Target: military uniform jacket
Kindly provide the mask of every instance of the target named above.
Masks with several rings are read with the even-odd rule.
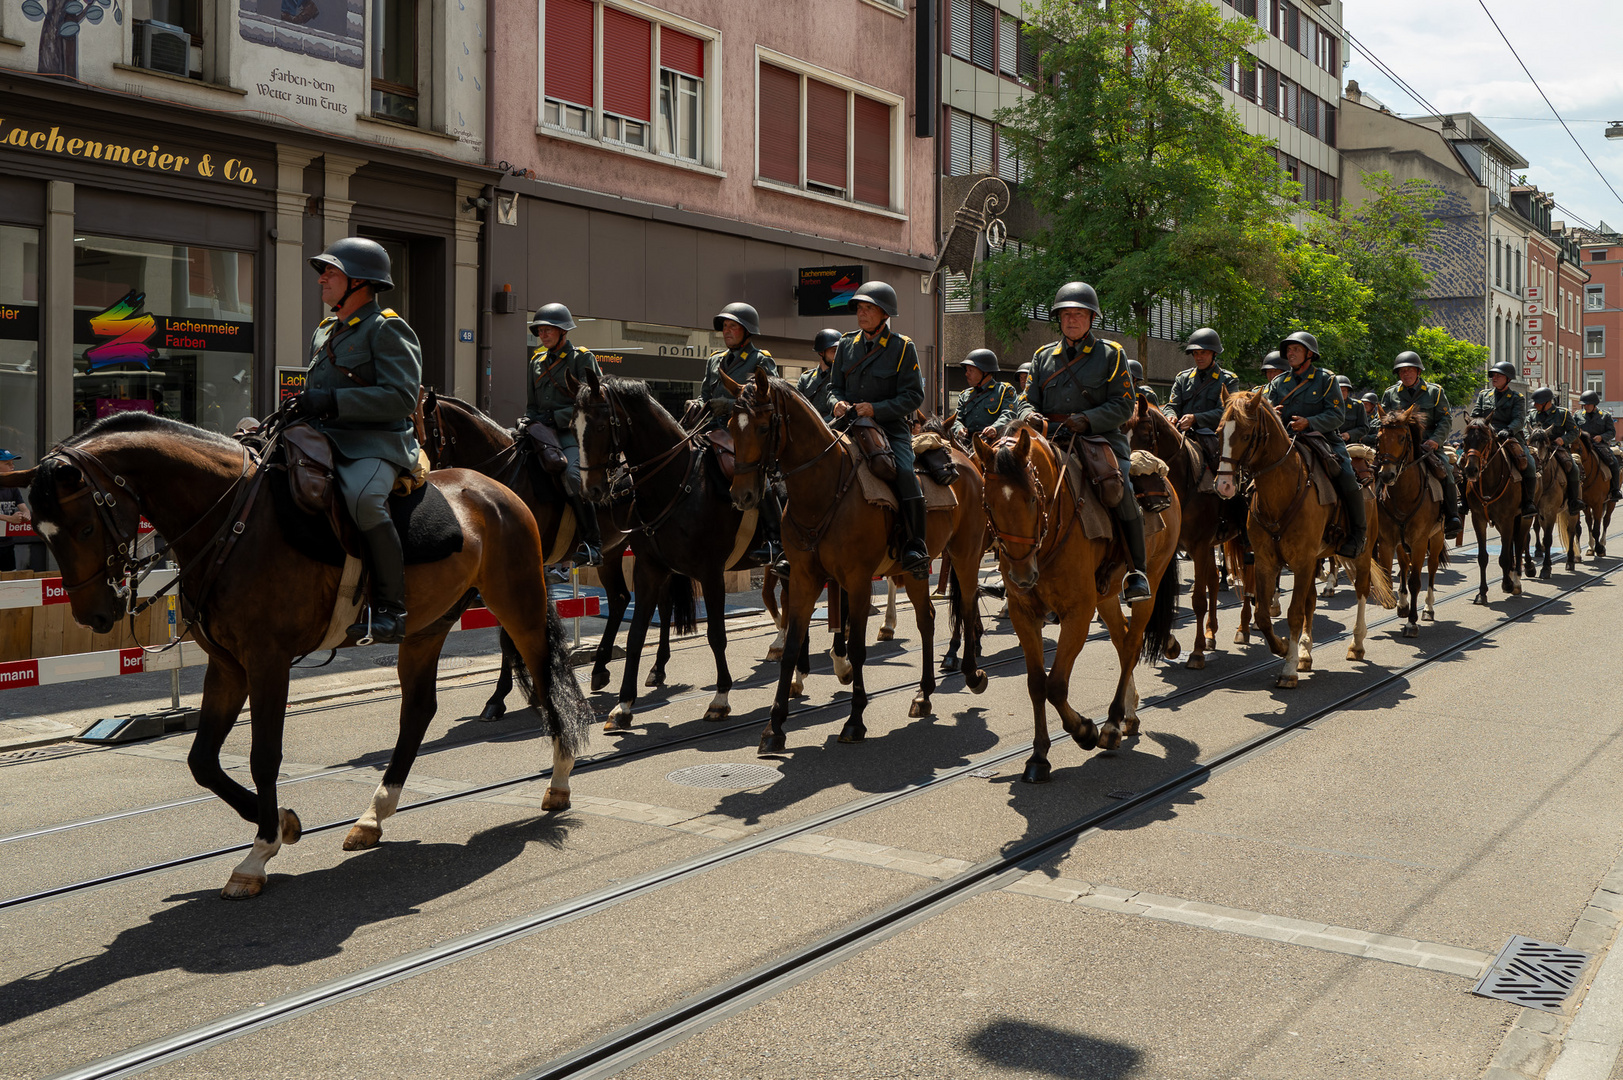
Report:
[[[588,372],[601,374],[594,354],[589,350],[575,346],[566,339],[554,350],[538,349],[532,354],[528,366],[526,415],[532,420],[538,420],[556,429],[567,430],[573,426],[576,399],[569,389],[570,375],[578,382],[586,381]]]
[[[1470,414],[1471,418],[1486,418],[1498,438],[1521,438],[1524,433],[1527,403],[1522,393],[1508,388],[1502,392],[1488,386],[1475,396]]]
[[[1234,372],[1222,368],[1214,362],[1205,371],[1192,367],[1179,373],[1172,386],[1169,403],[1162,410],[1174,420],[1193,413],[1195,430],[1216,430],[1224,408],[1222,394],[1225,389],[1232,394],[1239,390],[1239,381]]]
[[[1027,412],[1042,414],[1082,414],[1089,420],[1090,434],[1105,437],[1121,459],[1130,457],[1128,439],[1119,429],[1132,415],[1136,407],[1136,395],[1120,344],[1092,337],[1091,332],[1079,342],[1069,358],[1063,340],[1040,347],[1033,356],[1033,372],[1026,391]]]
[[[1144,398],[1152,408],[1159,408],[1160,406],[1158,395],[1152,387],[1146,384],[1140,384],[1134,388],[1137,396]]]
[[[1337,432],[1346,436],[1345,442],[1349,445],[1364,443],[1372,434],[1366,410],[1361,402],[1343,400],[1343,409],[1345,418]]]
[[[763,370],[770,378],[777,375],[776,365],[769,353],[756,347],[752,341],[747,341],[737,349],[713,353],[707,360],[706,372],[700,389],[700,400],[707,405],[719,400],[731,407],[734,398],[722,382],[721,376],[723,372],[736,382],[744,382],[751,378],[756,370]]]
[[[832,402],[829,396],[833,369],[825,370],[820,366],[803,371],[797,382],[797,390],[816,410],[827,421],[832,417]]]
[[[1291,370],[1275,378],[1267,387],[1266,396],[1269,402],[1279,407],[1280,416],[1287,424],[1295,418],[1307,419],[1307,430],[1332,435],[1339,434],[1345,415],[1340,389],[1333,372],[1315,363],[1306,378]],[[1333,447],[1344,445],[1338,437],[1330,440]]]
[[[830,405],[842,401],[852,404],[867,403],[873,405],[874,419],[892,439],[910,438],[910,417],[924,402],[924,384],[914,344],[907,336],[891,330],[887,322],[873,341],[865,340],[860,332],[851,332],[843,336],[832,366],[829,393]]]
[[[958,395],[955,407],[956,416],[953,427],[955,432],[962,432],[972,437],[987,427],[1001,428],[1014,418],[1019,397],[1010,384],[992,380],[983,383],[978,387],[967,388]]]
[[[314,331],[306,389],[333,390],[337,416],[315,421],[315,426],[329,436],[339,454],[351,459],[369,458],[385,460],[405,472],[416,466],[418,449],[411,420],[420,392],[422,364],[419,340],[404,318],[370,300],[347,319],[329,316]]]
[[[1558,438],[1563,439],[1566,447],[1571,447],[1576,443],[1580,428],[1570,411],[1557,405],[1553,405],[1541,412],[1535,411],[1533,421],[1538,427],[1547,433],[1552,440]]]
[[[1592,412],[1579,413],[1579,425],[1582,431],[1590,435],[1595,442],[1609,445],[1615,438],[1615,421],[1611,414],[1604,410],[1598,408]]]
[[[1452,428],[1452,418],[1446,393],[1440,385],[1418,378],[1413,387],[1405,388],[1400,381],[1387,389],[1382,400],[1382,406],[1387,412],[1401,411],[1415,405],[1417,414],[1422,414],[1425,418],[1423,422],[1424,432],[1422,441],[1435,441],[1440,447]]]

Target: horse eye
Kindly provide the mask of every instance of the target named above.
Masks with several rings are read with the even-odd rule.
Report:
[[[79,535],[80,539],[88,540],[92,537],[94,530],[94,524],[88,524],[80,531]]]
[[[758,435],[766,435],[768,432],[768,428],[765,424],[756,426],[755,430]]]

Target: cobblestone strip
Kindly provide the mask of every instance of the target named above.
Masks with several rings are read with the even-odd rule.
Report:
[[[1078,879],[1053,878],[1038,870],[1004,890],[1096,909],[1166,921],[1377,960],[1476,979],[1494,958],[1489,954],[1438,943],[1372,933],[1336,925],[1304,921],[1161,895],[1092,884]]]
[[[1523,1008],[1482,1078],[1487,1080],[1608,1080],[1623,1046],[1623,956],[1616,955],[1615,944],[1623,910],[1623,855],[1600,883],[1565,944],[1601,958],[1585,970],[1586,985],[1578,988],[1566,1014],[1554,1014]]]
[[[816,834],[807,835],[785,840],[773,846],[777,850],[874,866],[941,880],[955,876],[967,869],[971,864],[963,860],[926,853]]]

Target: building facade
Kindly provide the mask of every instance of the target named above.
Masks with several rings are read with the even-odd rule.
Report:
[[[897,0],[835,0],[799,8],[788,20],[775,7],[741,0],[670,0],[661,7],[632,0],[544,0],[499,8],[496,39],[523,44],[496,52],[492,154],[501,164],[489,237],[490,311],[481,343],[481,403],[502,419],[523,411],[525,362],[534,344],[526,317],[544,302],[565,302],[580,325],[571,339],[596,351],[605,372],[646,379],[669,408],[694,395],[709,352],[722,346],[711,320],[727,302],[750,302],[762,316],[761,344],[789,374],[815,362],[810,341],[821,327],[855,328],[846,303],[857,284],[878,279],[894,285],[902,307],[892,325],[915,340],[926,367],[935,362],[934,312],[919,283],[933,265],[936,231],[931,138],[919,136],[914,84],[918,10]]]
[[[1581,343],[1581,390],[1596,390],[1613,416],[1623,415],[1623,235],[1613,232],[1602,223],[1599,229],[1568,228],[1564,234],[1579,247],[1582,266],[1589,276],[1582,286],[1582,303],[1578,318],[1578,327]]]

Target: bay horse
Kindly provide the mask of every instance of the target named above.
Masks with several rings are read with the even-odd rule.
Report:
[[[1522,595],[1522,572],[1532,573],[1529,543],[1531,520],[1520,515],[1523,497],[1521,473],[1510,458],[1510,449],[1497,438],[1490,424],[1479,417],[1468,422],[1462,437],[1462,455],[1459,467],[1463,499],[1470,514],[1476,543],[1480,586],[1473,603],[1483,605],[1488,603],[1487,567],[1489,558],[1486,527],[1491,523],[1501,538],[1499,562],[1502,572],[1501,588],[1505,594]]]
[[[1439,566],[1447,563],[1442,504],[1431,496],[1422,450],[1424,428],[1412,405],[1401,411],[1388,412],[1379,408],[1380,421],[1375,462],[1380,512],[1376,561],[1379,573],[1389,574],[1395,555],[1399,569],[1398,615],[1408,617],[1401,634],[1406,638],[1418,637],[1417,617],[1422,562],[1427,568],[1427,588],[1424,621],[1435,621],[1435,577]]]
[[[973,445],[985,473],[986,512],[1006,587],[1010,619],[1022,647],[1034,722],[1034,748],[1021,777],[1027,783],[1047,783],[1051,773],[1046,705],[1053,704],[1065,730],[1084,750],[1116,750],[1123,738],[1138,734],[1138,693],[1133,673],[1138,661],[1153,662],[1162,656],[1176,612],[1181,511],[1175,487],[1163,530],[1147,538],[1146,551],[1152,599],[1133,604],[1126,619],[1117,596],[1129,564],[1120,538],[1090,539],[1081,526],[1081,509],[1064,476],[1064,460],[1048,440],[1021,424],[1017,434],[1006,434],[994,448],[977,435]],[[1089,634],[1095,610],[1106,625],[1117,654],[1120,675],[1105,720],[1098,726],[1068,703],[1069,676]],[[1049,610],[1060,618],[1060,633],[1052,665],[1045,673],[1043,627]]]
[[[858,482],[854,453],[789,382],[757,372],[753,380],[743,385],[722,377],[736,404],[728,425],[736,450],[736,470],[730,492],[735,507],[754,508],[770,471],[780,470],[790,495],[783,519],[784,545],[792,569],[785,604],[789,630],[775,701],[757,752],[765,754],[783,753],[794,656],[805,654],[810,619],[825,580],[843,589],[841,628],[835,639],[835,674],[852,684],[851,713],[838,738],[841,743],[861,742],[866,736],[864,715],[868,699],[864,684],[865,638],[873,578],[888,568],[894,510],[869,504]],[[948,605],[952,624],[963,627],[965,683],[972,693],[983,693],[989,680],[979,664],[978,566],[986,535],[980,473],[956,445],[950,451],[959,470],[952,488],[958,503],[950,512],[931,511],[926,514],[927,547],[932,558],[947,553],[952,565]],[[935,615],[927,581],[907,576],[904,583],[918,627],[922,654],[921,688],[910,705],[909,717],[929,716],[935,684],[933,651]]]
[[[1598,463],[1592,457],[1587,461],[1576,447],[1566,448],[1577,455],[1585,490],[1578,497],[1585,505],[1585,513],[1575,516],[1569,512],[1567,494],[1568,482],[1566,473],[1556,459],[1556,450],[1546,431],[1534,431],[1528,438],[1538,475],[1535,499],[1538,515],[1534,527],[1539,533],[1538,545],[1543,554],[1540,579],[1550,578],[1553,541],[1560,538],[1565,552],[1565,570],[1574,571],[1579,555],[1584,519],[1588,514],[1587,494],[1590,488],[1597,488],[1603,501],[1610,492],[1595,467]]]
[[[468,468],[494,479],[514,491],[535,516],[545,552],[556,552],[555,563],[571,560],[575,546],[568,537],[559,537],[567,503],[558,487],[521,448],[511,432],[469,402],[430,390],[425,394],[418,416],[418,438],[433,469]],[[623,501],[599,508],[603,561],[596,574],[606,594],[608,611],[605,627],[595,652],[590,684],[593,692],[608,686],[614,641],[630,599],[621,558],[628,546],[628,504]],[[660,632],[657,654],[646,685],[663,684],[669,659],[671,630],[684,635],[697,629],[691,579],[675,574],[659,598]],[[481,713],[481,720],[498,720],[506,714],[505,700],[513,686],[510,651],[503,645],[503,665],[496,687]]]
[[[75,619],[102,634],[133,608],[134,541],[143,515],[167,541],[178,565],[181,608],[207,658],[199,727],[187,758],[193,777],[257,827],[252,851],[232,872],[221,896],[233,900],[256,896],[266,884],[266,862],[302,834],[298,815],[276,803],[291,664],[323,642],[338,598],[341,570],[304,556],[284,539],[275,497],[259,498],[264,485],[288,482],[233,439],[148,414],[125,412],[101,420],[49,452],[36,468],[13,476],[29,488],[35,524],[59,561]],[[555,811],[569,806],[569,775],[591,715],[570,667],[561,623],[546,597],[539,534],[532,514],[508,488],[469,470],[431,472],[428,482],[444,494],[463,532],[462,549],[440,561],[406,566],[407,636],[399,647],[400,721],[396,747],[371,804],[344,840],[345,851],[371,847],[380,840],[383,821],[393,813],[436,706],[437,661],[445,638],[477,589],[506,628],[515,654],[515,673],[553,743],[553,775],[542,806]],[[250,771],[257,791],[246,790],[220,767],[219,752],[246,699],[251,717]]]
[[[1384,608],[1396,606],[1388,573],[1371,574],[1373,542],[1351,560],[1337,555],[1326,534],[1336,507],[1319,504],[1304,454],[1312,453],[1291,437],[1262,389],[1230,394],[1221,422],[1223,449],[1216,484],[1219,495],[1230,496],[1239,489],[1239,472],[1245,471],[1253,481],[1247,530],[1254,549],[1258,612],[1270,608],[1282,565],[1290,568],[1294,579],[1288,614],[1288,638],[1280,639],[1271,620],[1259,617],[1256,625],[1275,654],[1285,658],[1275,683],[1278,688],[1297,688],[1299,672],[1312,670],[1312,620],[1317,598],[1315,571],[1320,558],[1334,558],[1348,571],[1357,599],[1356,622],[1346,659],[1359,660],[1365,656],[1366,600],[1373,595]],[[1378,535],[1379,519],[1374,492],[1362,490],[1371,537]]]
[[[655,398],[644,381],[593,374],[577,390],[576,428],[586,495],[600,504],[610,493],[609,465],[623,458],[631,494],[629,505],[630,547],[635,558],[634,589],[639,598],[659,596],[674,575],[684,575],[698,583],[706,606],[707,640],[716,665],[716,692],[702,718],[707,721],[723,721],[731,714],[729,696],[733,681],[726,658],[725,572],[737,568],[733,553],[745,515],[734,506],[725,482],[703,437],[689,433]],[[654,604],[637,603],[628,634],[619,700],[605,722],[606,732],[629,730],[637,694],[637,671]],[[803,670],[807,658],[796,654]]]

